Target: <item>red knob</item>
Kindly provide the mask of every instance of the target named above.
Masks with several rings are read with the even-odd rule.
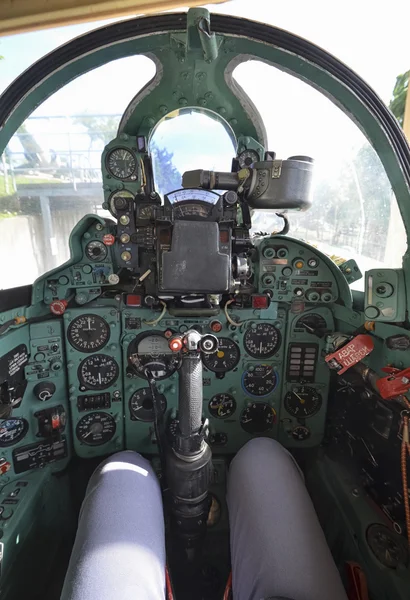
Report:
[[[68,304],[68,301],[64,300],[54,300],[50,305],[50,311],[55,315],[63,315],[65,311]]]

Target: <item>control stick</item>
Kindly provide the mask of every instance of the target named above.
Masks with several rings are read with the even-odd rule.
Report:
[[[212,457],[211,450],[205,439],[206,428],[202,420],[203,389],[201,352],[212,354],[219,348],[217,338],[212,335],[201,335],[197,330],[189,330],[184,335],[171,338],[168,345],[172,351],[181,353],[178,419],[173,445],[169,449],[167,459],[167,480],[171,501],[171,522],[176,535],[182,542],[183,548],[189,561],[193,561],[205,533],[210,504],[208,493],[212,469]]]

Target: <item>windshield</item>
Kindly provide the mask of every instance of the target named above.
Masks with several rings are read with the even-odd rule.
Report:
[[[40,275],[69,259],[69,233],[81,217],[90,212],[110,217],[104,202],[100,166],[101,154],[106,144],[114,138],[123,112],[135,94],[151,80],[155,72],[155,64],[147,56],[132,56],[117,60],[79,77],[50,97],[27,119],[15,134],[1,158],[0,189],[0,253],[13,255],[13,262],[3,265],[1,287],[7,288],[31,283]],[[290,235],[307,241],[334,258],[355,258],[362,271],[379,266],[401,267],[406,245],[404,226],[386,173],[376,153],[356,124],[326,97],[301,80],[257,60],[252,60],[239,65],[233,75],[259,110],[268,134],[268,150],[276,152],[278,158],[310,154],[315,160],[315,178],[312,209],[290,215]],[[161,195],[181,187],[181,173],[191,169],[229,170],[236,151],[227,127],[202,112],[181,112],[177,118],[165,118],[154,131],[150,144],[157,190]],[[4,86],[10,79],[9,54],[19,40],[26,53],[26,66],[30,63],[28,49],[34,36],[41,36],[44,52],[53,47],[51,31],[14,37],[11,45],[5,39],[1,50],[8,70],[1,80]],[[270,232],[282,229],[283,223],[273,212],[253,212],[253,232]],[[353,285],[363,290],[364,279]],[[48,39],[50,47],[43,44]]]

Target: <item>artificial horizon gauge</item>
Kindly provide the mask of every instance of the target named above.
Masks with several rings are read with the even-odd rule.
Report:
[[[24,438],[28,430],[28,423],[25,419],[19,418],[13,418],[2,421],[0,425],[0,447],[7,447],[15,444]]]
[[[146,332],[136,337],[130,344],[128,348],[128,356],[131,372],[143,378],[147,379],[146,370],[150,371],[155,379],[160,380],[171,376],[175,371],[179,364],[180,360],[177,354],[173,353],[169,348],[168,341],[163,334]]]
[[[240,167],[244,168],[248,167],[255,162],[257,162],[260,160],[258,152],[254,150],[245,150],[238,155],[237,159]]]
[[[69,325],[67,332],[67,338],[70,344],[78,351],[88,353],[97,351],[103,348],[108,342],[110,338],[110,329],[108,323],[100,316],[93,314],[85,314],[74,318]]]
[[[202,360],[205,367],[214,372],[219,373],[225,373],[235,368],[240,360],[240,351],[238,345],[233,341],[228,338],[220,337],[218,339],[218,350],[212,354],[202,354]]]
[[[254,358],[268,358],[274,355],[279,348],[281,343],[281,335],[278,329],[269,323],[253,323],[246,331],[243,339],[244,341],[244,347],[248,354]]]
[[[231,417],[234,413],[236,409],[236,402],[234,398],[229,394],[225,393],[221,393],[216,395],[209,401],[208,408],[211,415],[215,418],[221,419],[225,419]]]
[[[192,188],[184,188],[165,195],[171,204],[175,204],[187,201],[194,203],[197,201],[203,202],[214,205],[219,201],[220,195],[216,193],[211,191],[198,188],[190,189]]]
[[[117,179],[125,180],[128,179],[136,179],[137,162],[133,153],[129,149],[120,147],[112,149],[107,155],[106,160],[106,167],[110,175]]]
[[[293,389],[286,394],[284,401],[285,408],[289,414],[297,418],[307,418],[312,416],[320,410],[322,403],[322,398],[319,392],[314,388],[306,386],[300,386]]]
[[[262,402],[254,402],[246,407],[241,414],[240,423],[243,429],[248,433],[262,433],[271,429],[275,420],[276,412],[270,405]]]
[[[153,422],[155,419],[155,414],[153,402],[153,397],[150,388],[144,388],[136,391],[131,397],[129,403],[129,407],[131,415],[134,419],[145,422]],[[160,408],[160,415],[163,415],[167,407],[166,397],[162,394],[158,396]]]
[[[115,434],[116,428],[116,424],[114,419],[110,414],[103,412],[96,412],[85,415],[78,423],[76,429],[76,434],[77,438],[81,443],[92,446],[96,446],[104,444],[111,440]]]
[[[117,363],[112,357],[102,354],[95,354],[82,361],[78,369],[78,378],[80,382],[80,386],[81,391],[88,389],[102,390],[107,388],[114,384],[119,375],[119,367]]]
[[[242,387],[247,394],[257,397],[263,397],[268,395],[273,392],[276,387],[278,380],[277,375],[272,365],[259,364],[244,372],[242,379]]]
[[[125,198],[131,200],[135,199],[134,198],[134,194],[127,190],[115,190],[111,195],[108,200],[108,208],[111,214],[116,217],[117,215],[117,211],[115,207],[115,200],[118,198]]]
[[[88,259],[94,261],[102,261],[106,259],[108,252],[107,248],[104,243],[98,240],[93,240],[86,245],[85,249],[85,253]]]

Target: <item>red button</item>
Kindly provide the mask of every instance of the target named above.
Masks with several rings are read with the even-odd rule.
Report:
[[[212,331],[217,333],[221,331],[223,326],[222,327],[222,323],[216,320],[210,323],[210,328]]]
[[[267,309],[269,306],[269,297],[266,295],[253,295],[252,298],[252,308],[257,309]]]
[[[103,242],[106,246],[110,246],[114,245],[115,241],[115,236],[111,234],[105,234],[103,237]]]
[[[142,299],[141,295],[138,295],[128,294],[126,300],[126,302],[127,306],[140,307],[142,304]]]

